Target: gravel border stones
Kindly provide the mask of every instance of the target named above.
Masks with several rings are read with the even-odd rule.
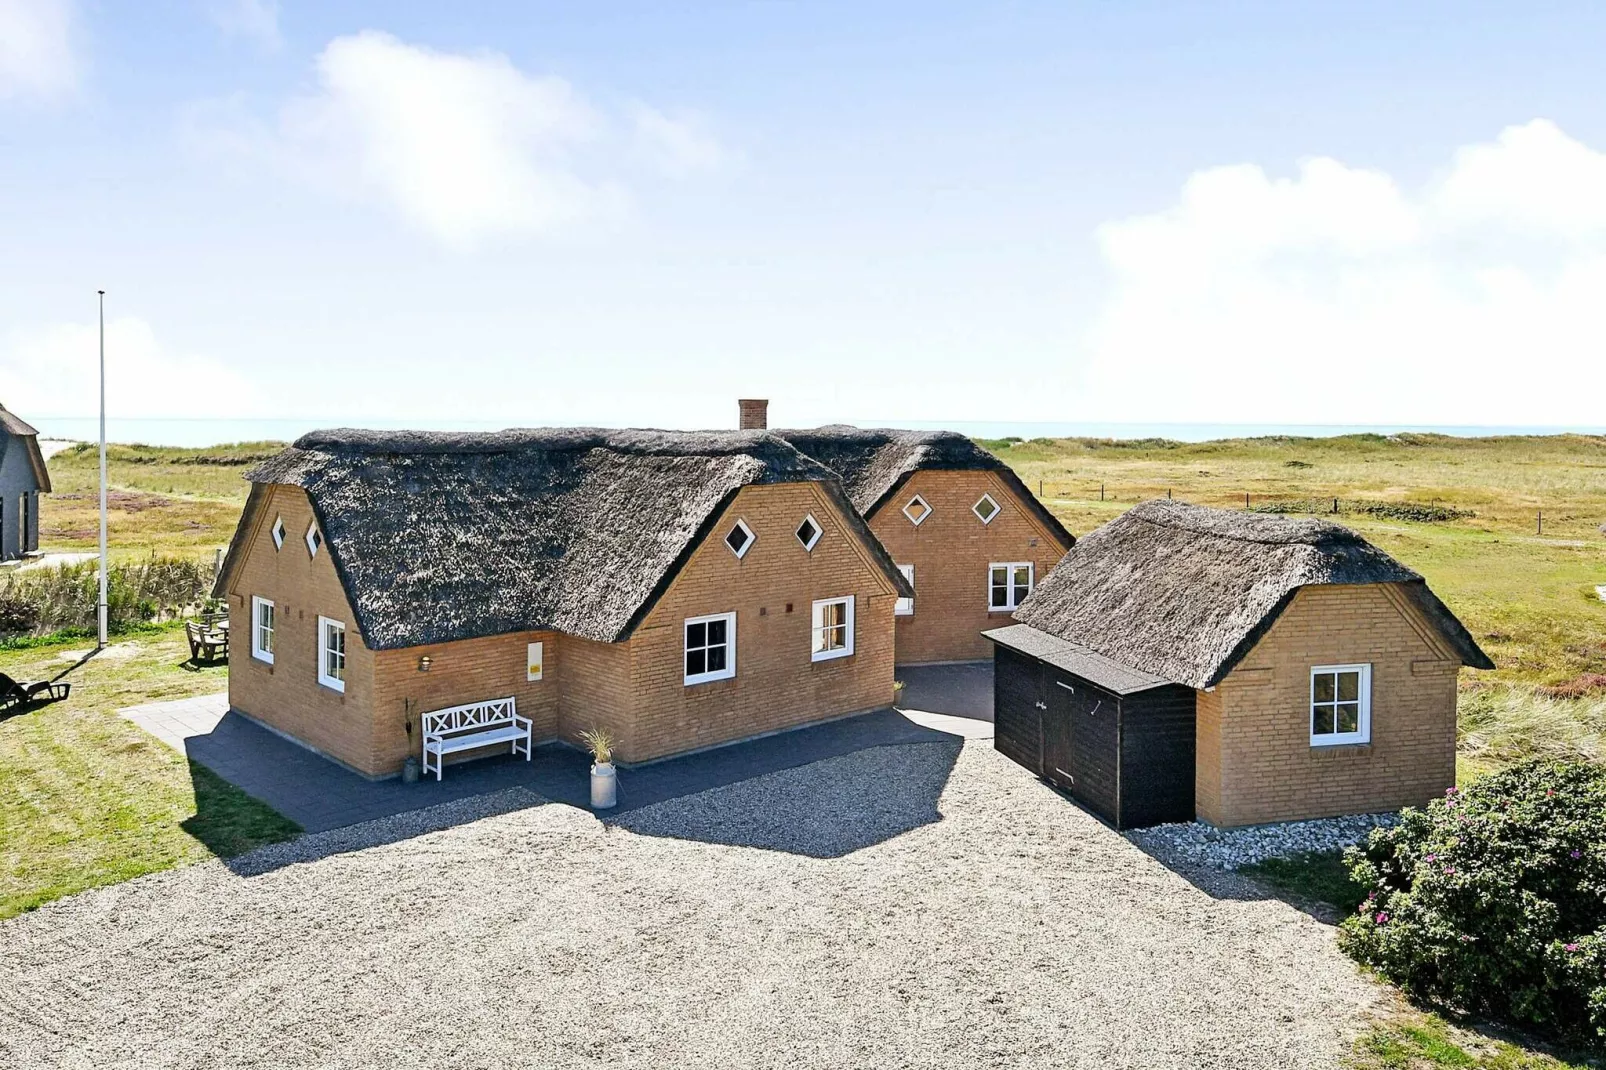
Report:
[[[1232,871],[1274,857],[1282,857],[1309,852],[1335,850],[1361,842],[1374,828],[1392,826],[1399,817],[1392,812],[1222,829],[1201,822],[1171,823],[1125,832],[1127,839],[1166,864]]]

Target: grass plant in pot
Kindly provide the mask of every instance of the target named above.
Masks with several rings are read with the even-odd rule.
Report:
[[[590,802],[593,809],[600,810],[615,807],[617,800],[617,776],[612,760],[613,739],[605,728],[591,728],[580,733],[580,737],[592,754],[593,760],[590,779]]]

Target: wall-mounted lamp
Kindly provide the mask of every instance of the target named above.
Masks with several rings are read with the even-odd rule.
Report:
[[[428,655],[424,655],[419,658],[418,665],[418,671],[423,672],[430,672],[432,665],[432,658]]]

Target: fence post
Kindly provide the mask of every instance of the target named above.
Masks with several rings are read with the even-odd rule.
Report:
[[[1101,482],[1099,499],[1102,503],[1105,499],[1105,485]]]
[[[1167,499],[1170,500],[1172,499],[1172,489],[1168,487],[1167,492]]]
[[[1542,509],[1537,511],[1536,530],[1536,535],[1542,535],[1543,519]]]
[[[1244,499],[1244,508],[1247,510],[1250,506],[1250,496],[1249,492],[1245,492]]]
[[[1332,510],[1333,514],[1337,514],[1339,512],[1338,499],[1336,496],[1333,500]]]

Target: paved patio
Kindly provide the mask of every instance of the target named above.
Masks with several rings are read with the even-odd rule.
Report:
[[[530,762],[504,755],[450,766],[442,781],[369,780],[229,709],[225,692],[178,701],[144,705],[119,711],[121,715],[301,825],[307,832],[321,832],[485,794],[519,787],[551,801],[587,808],[589,800],[589,761],[582,752],[555,743],[537,747]],[[991,665],[909,667],[898,672],[906,684],[902,710],[888,709],[620,771],[617,814],[871,747],[991,737]]]

